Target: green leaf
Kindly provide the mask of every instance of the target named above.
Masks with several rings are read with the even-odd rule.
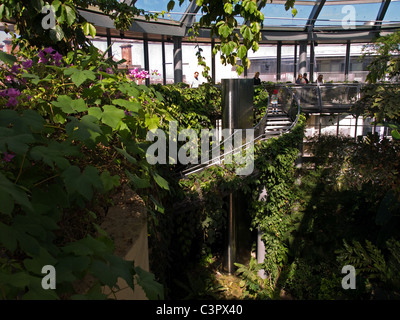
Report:
[[[0,213],[2,213],[11,216],[12,213],[14,208],[14,202],[12,198],[8,194],[4,192],[0,192]]]
[[[126,150],[118,148],[114,146],[115,150],[116,150],[122,155],[130,162],[134,164],[138,163],[137,162],[137,160],[129,154]]]
[[[53,28],[55,29],[50,29],[50,39],[55,42],[57,42],[61,41],[64,37],[64,33],[62,29],[59,25],[57,25]]]
[[[74,113],[74,109],[72,107],[72,98],[66,95],[61,95],[57,97],[57,101],[52,101],[51,103],[58,108],[60,108],[63,112],[67,114],[71,114]]]
[[[76,68],[72,67],[69,68],[64,70],[64,75],[67,75],[71,76],[71,79],[77,87],[78,87],[87,80],[95,80],[96,78],[95,74],[93,71],[89,70],[80,70]]]
[[[232,32],[233,30],[227,25],[225,24],[221,26],[218,28],[218,32],[220,36],[221,34],[224,38],[228,38],[228,37]]]
[[[169,185],[167,181],[157,173],[153,172],[155,173],[152,173],[152,175],[154,179],[159,186],[164,189],[169,190]]]
[[[76,111],[79,112],[84,112],[88,110],[88,106],[87,108],[85,101],[81,98],[79,99],[73,100],[72,108]]]
[[[84,115],[80,120],[74,117],[67,117],[71,120],[66,126],[66,130],[68,134],[71,138],[76,139],[83,141],[90,140],[95,142],[96,140],[103,132],[98,124],[98,119],[90,115]]]
[[[398,140],[400,140],[400,134],[398,130],[393,130],[392,129],[391,134],[393,138],[393,139]]]
[[[92,263],[89,269],[92,274],[101,281],[101,283],[108,286],[112,288],[117,282],[117,276],[110,271],[110,268],[106,262],[97,259],[92,262]]]
[[[104,192],[108,192],[112,190],[114,187],[118,187],[120,184],[120,176],[117,175],[111,176],[109,170],[108,172],[107,170],[103,172],[100,177],[103,184],[103,188]]]
[[[164,290],[162,285],[155,280],[155,278],[154,274],[144,270],[138,266],[134,268],[137,274],[137,280],[138,284],[142,287],[148,299],[153,300],[159,300],[157,299],[163,300],[164,298]]]
[[[224,11],[228,14],[232,14],[233,10],[233,5],[231,3],[227,2],[228,3],[225,3],[224,7]]]
[[[31,283],[34,278],[34,277],[30,275],[26,272],[17,272],[12,274],[8,273],[4,273],[0,268],[0,283],[9,285],[14,287],[23,289]]]
[[[88,109],[88,115],[95,117],[98,120],[100,120],[102,116],[103,112],[101,108],[97,107],[92,107]]]
[[[88,22],[84,22],[82,25],[82,29],[84,33],[86,36],[91,35],[93,39],[96,35],[96,29],[93,24],[92,24]]]
[[[126,94],[133,97],[138,97],[140,93],[139,87],[133,82],[129,83],[123,83],[118,86],[118,89],[124,94]]]
[[[69,26],[70,26],[74,23],[76,19],[76,15],[74,9],[72,8],[67,4],[64,5],[65,11],[64,10],[65,18]]]
[[[69,161],[64,157],[67,155],[78,155],[78,151],[77,151],[76,147],[68,145],[68,143],[60,143],[53,141],[47,146],[37,146],[33,148],[30,153],[31,157],[36,161],[41,160],[52,168],[54,168],[55,163],[59,168],[64,169],[69,166]]]
[[[99,175],[97,169],[91,166],[87,166],[81,174],[80,168],[75,166],[71,166],[64,171],[61,176],[64,180],[65,185],[67,190],[69,194],[76,192],[83,196],[86,200],[90,201],[92,198],[94,189],[101,190],[103,187],[103,185]]]
[[[120,277],[125,280],[128,285],[133,289],[134,289],[134,283],[133,278],[135,273],[134,269],[134,265],[132,261],[128,261],[123,259],[123,258],[113,255],[107,255],[106,258],[110,264],[110,270],[117,278]]]
[[[57,107],[61,109],[64,113],[69,114],[73,114],[77,112],[83,112],[88,110],[88,109],[85,102],[82,98],[74,100],[70,97],[66,95],[61,95],[57,97],[57,101],[52,101],[52,104]]]
[[[0,172],[0,193],[7,194],[9,195],[9,197],[13,198],[15,202],[26,208],[31,209],[32,209],[31,203],[30,203],[26,193],[20,188],[15,184],[10,181]],[[0,204],[0,208],[2,208],[3,212],[4,213],[8,212],[7,207],[9,211],[10,204],[8,203],[4,208],[2,204]]]
[[[9,54],[2,51],[0,51],[0,60],[9,65],[10,66],[17,62],[17,58],[14,56]]]
[[[0,222],[0,243],[11,252],[15,251],[17,247],[17,235],[18,235],[17,231],[13,228]],[[1,191],[0,194],[2,194]]]
[[[151,118],[150,115],[147,113],[146,112],[145,119],[145,123],[149,130],[154,130],[158,128],[160,119],[159,118],[158,116],[154,115]]]
[[[103,123],[109,126],[113,129],[116,130],[121,120],[124,118],[125,114],[123,110],[119,109],[112,105],[106,105],[102,107],[104,111],[101,120]]]
[[[90,257],[83,255],[77,256],[67,256],[59,258],[58,262],[55,266],[57,273],[57,277],[56,279],[58,283],[67,282],[74,282],[77,278],[74,273],[80,273],[86,270],[89,266],[91,261]]]
[[[175,5],[175,1],[171,0],[170,0],[167,5],[167,11],[172,11]]]
[[[138,189],[151,187],[150,186],[150,182],[149,179],[144,179],[140,178],[135,174],[131,174],[129,171],[125,170],[125,172],[127,175],[134,188]]]
[[[241,45],[238,50],[238,56],[240,59],[244,59],[247,55],[247,50],[246,46],[242,45]]]
[[[137,113],[142,109],[141,104],[138,102],[134,102],[122,99],[116,99],[111,102],[115,105],[117,105],[123,107],[130,111]]]
[[[29,148],[29,144],[35,142],[34,137],[30,134],[17,134],[14,129],[6,128],[0,128],[0,151],[5,152],[7,151],[7,145],[9,150],[18,154],[24,154]]]

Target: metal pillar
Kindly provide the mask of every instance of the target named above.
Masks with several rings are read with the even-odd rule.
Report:
[[[297,77],[297,63],[298,59],[297,56],[298,46],[297,42],[295,42],[294,49],[294,81],[296,81]]]
[[[306,41],[302,41],[300,42],[299,63],[299,73],[303,75],[303,74],[307,72],[307,43]]]
[[[165,40],[163,35],[162,42],[162,67],[163,81],[163,85],[166,85],[166,77],[167,79],[166,70],[166,62],[165,45]]]
[[[350,40],[347,41],[346,50],[345,67],[345,81],[348,81],[348,77],[350,69],[350,56],[351,44]]]
[[[144,56],[144,69],[150,72],[149,67],[150,69],[149,62],[149,50],[147,37],[145,34],[145,38],[143,42]],[[145,79],[145,84],[148,86],[150,83],[150,79],[148,78]]]
[[[211,42],[211,67],[212,79],[212,83],[215,84],[216,82],[216,68],[215,61],[216,63],[215,56],[213,53],[213,50],[215,46],[215,42],[214,37]]]
[[[311,42],[310,51],[310,72],[309,79],[310,83],[313,83],[314,81],[315,62],[315,48],[314,50],[315,42],[313,41]]]
[[[221,79],[222,91],[222,102],[223,112],[222,125],[224,129],[229,129],[229,135],[233,133],[235,129],[248,129],[253,127],[253,96],[254,90],[253,79],[246,79],[240,78],[238,79]],[[250,242],[250,223],[248,219],[243,192],[237,191],[230,194],[228,200],[228,208],[227,241],[224,257],[224,269],[229,273],[233,273],[235,268],[234,263],[239,262],[243,263],[246,259],[246,247]],[[248,256],[250,256],[251,244],[248,250]]]
[[[173,60],[174,66],[174,82],[177,83],[179,82],[183,82],[183,73],[182,64],[183,66],[182,59],[182,41],[181,37],[175,37],[174,35],[173,39],[174,49],[173,47],[174,62]]]
[[[108,58],[112,59],[112,44],[110,30],[109,28],[106,29],[107,39],[107,54]]]
[[[277,76],[277,81],[280,81],[281,79],[281,61],[282,53],[281,55],[282,49],[282,42],[280,41],[278,41],[277,48],[277,73],[276,78]]]

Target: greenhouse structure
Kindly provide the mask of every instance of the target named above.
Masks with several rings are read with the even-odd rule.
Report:
[[[30,0],[22,2],[0,1],[0,300],[71,300],[75,299],[154,300],[166,303],[151,305],[153,315],[186,313],[167,304],[172,300],[210,300],[207,311],[196,304],[199,314],[215,313],[214,302],[231,301],[224,313],[240,315],[252,305],[238,302],[260,300],[396,300],[400,299],[400,0],[120,0],[98,1]]]

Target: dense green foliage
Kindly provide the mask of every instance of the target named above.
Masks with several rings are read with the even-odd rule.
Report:
[[[72,283],[90,273],[96,280],[87,297],[101,298],[100,285],[114,286],[118,277],[123,277],[132,288],[134,276],[138,271],[133,264],[113,255],[113,242],[98,228],[99,217],[95,207],[110,207],[109,193],[122,184],[128,184],[139,193],[143,188],[143,199],[153,204],[148,206],[150,210],[157,207],[157,189],[168,189],[168,184],[145,160],[146,133],[170,117],[161,107],[162,96],[153,89],[137,85],[126,76],[102,60],[98,51],[92,47],[90,56],[79,51],[71,52],[64,57],[51,48],[32,48],[20,52],[18,57],[3,54],[3,59],[7,64],[2,65],[0,77],[3,81],[0,116],[0,150],[2,159],[0,165],[0,202],[1,284],[2,298],[50,298],[81,297],[75,293]],[[45,291],[40,287],[41,267],[48,264],[54,265],[58,271],[56,291]],[[142,284],[146,288],[146,278],[150,283],[148,295],[153,298],[162,293],[154,290],[151,277],[145,276]]]

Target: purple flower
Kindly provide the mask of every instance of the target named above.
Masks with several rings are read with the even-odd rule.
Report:
[[[107,68],[106,71],[106,73],[111,74],[113,74],[112,68]]]
[[[128,116],[132,116],[132,115],[131,111],[124,110],[125,115]]]
[[[20,65],[16,64],[15,64],[11,67],[11,71],[14,73],[18,73],[18,72],[21,67]]]
[[[10,162],[15,156],[14,154],[6,153],[4,153],[4,161],[6,162]]]
[[[48,54],[52,54],[55,50],[51,47],[49,47],[42,50],[44,51],[44,52]]]
[[[7,96],[7,90],[1,90],[0,92],[0,96],[5,97]]]
[[[23,62],[22,61],[22,65],[24,69],[28,69],[32,67],[33,63],[33,61],[31,60],[27,60]]]
[[[10,97],[6,105],[8,107],[15,107],[18,103],[18,101],[16,97]]]
[[[17,89],[11,88],[7,90],[7,96],[11,97],[9,98],[13,97],[14,98],[22,94],[21,93],[18,89]]]
[[[39,63],[43,63],[44,64],[48,62],[48,58],[47,60],[46,55],[44,51],[40,51],[38,54],[38,55],[40,59],[39,58]]]
[[[59,52],[56,52],[53,56],[53,58],[57,66],[61,65],[60,64],[60,62],[63,57]]]

